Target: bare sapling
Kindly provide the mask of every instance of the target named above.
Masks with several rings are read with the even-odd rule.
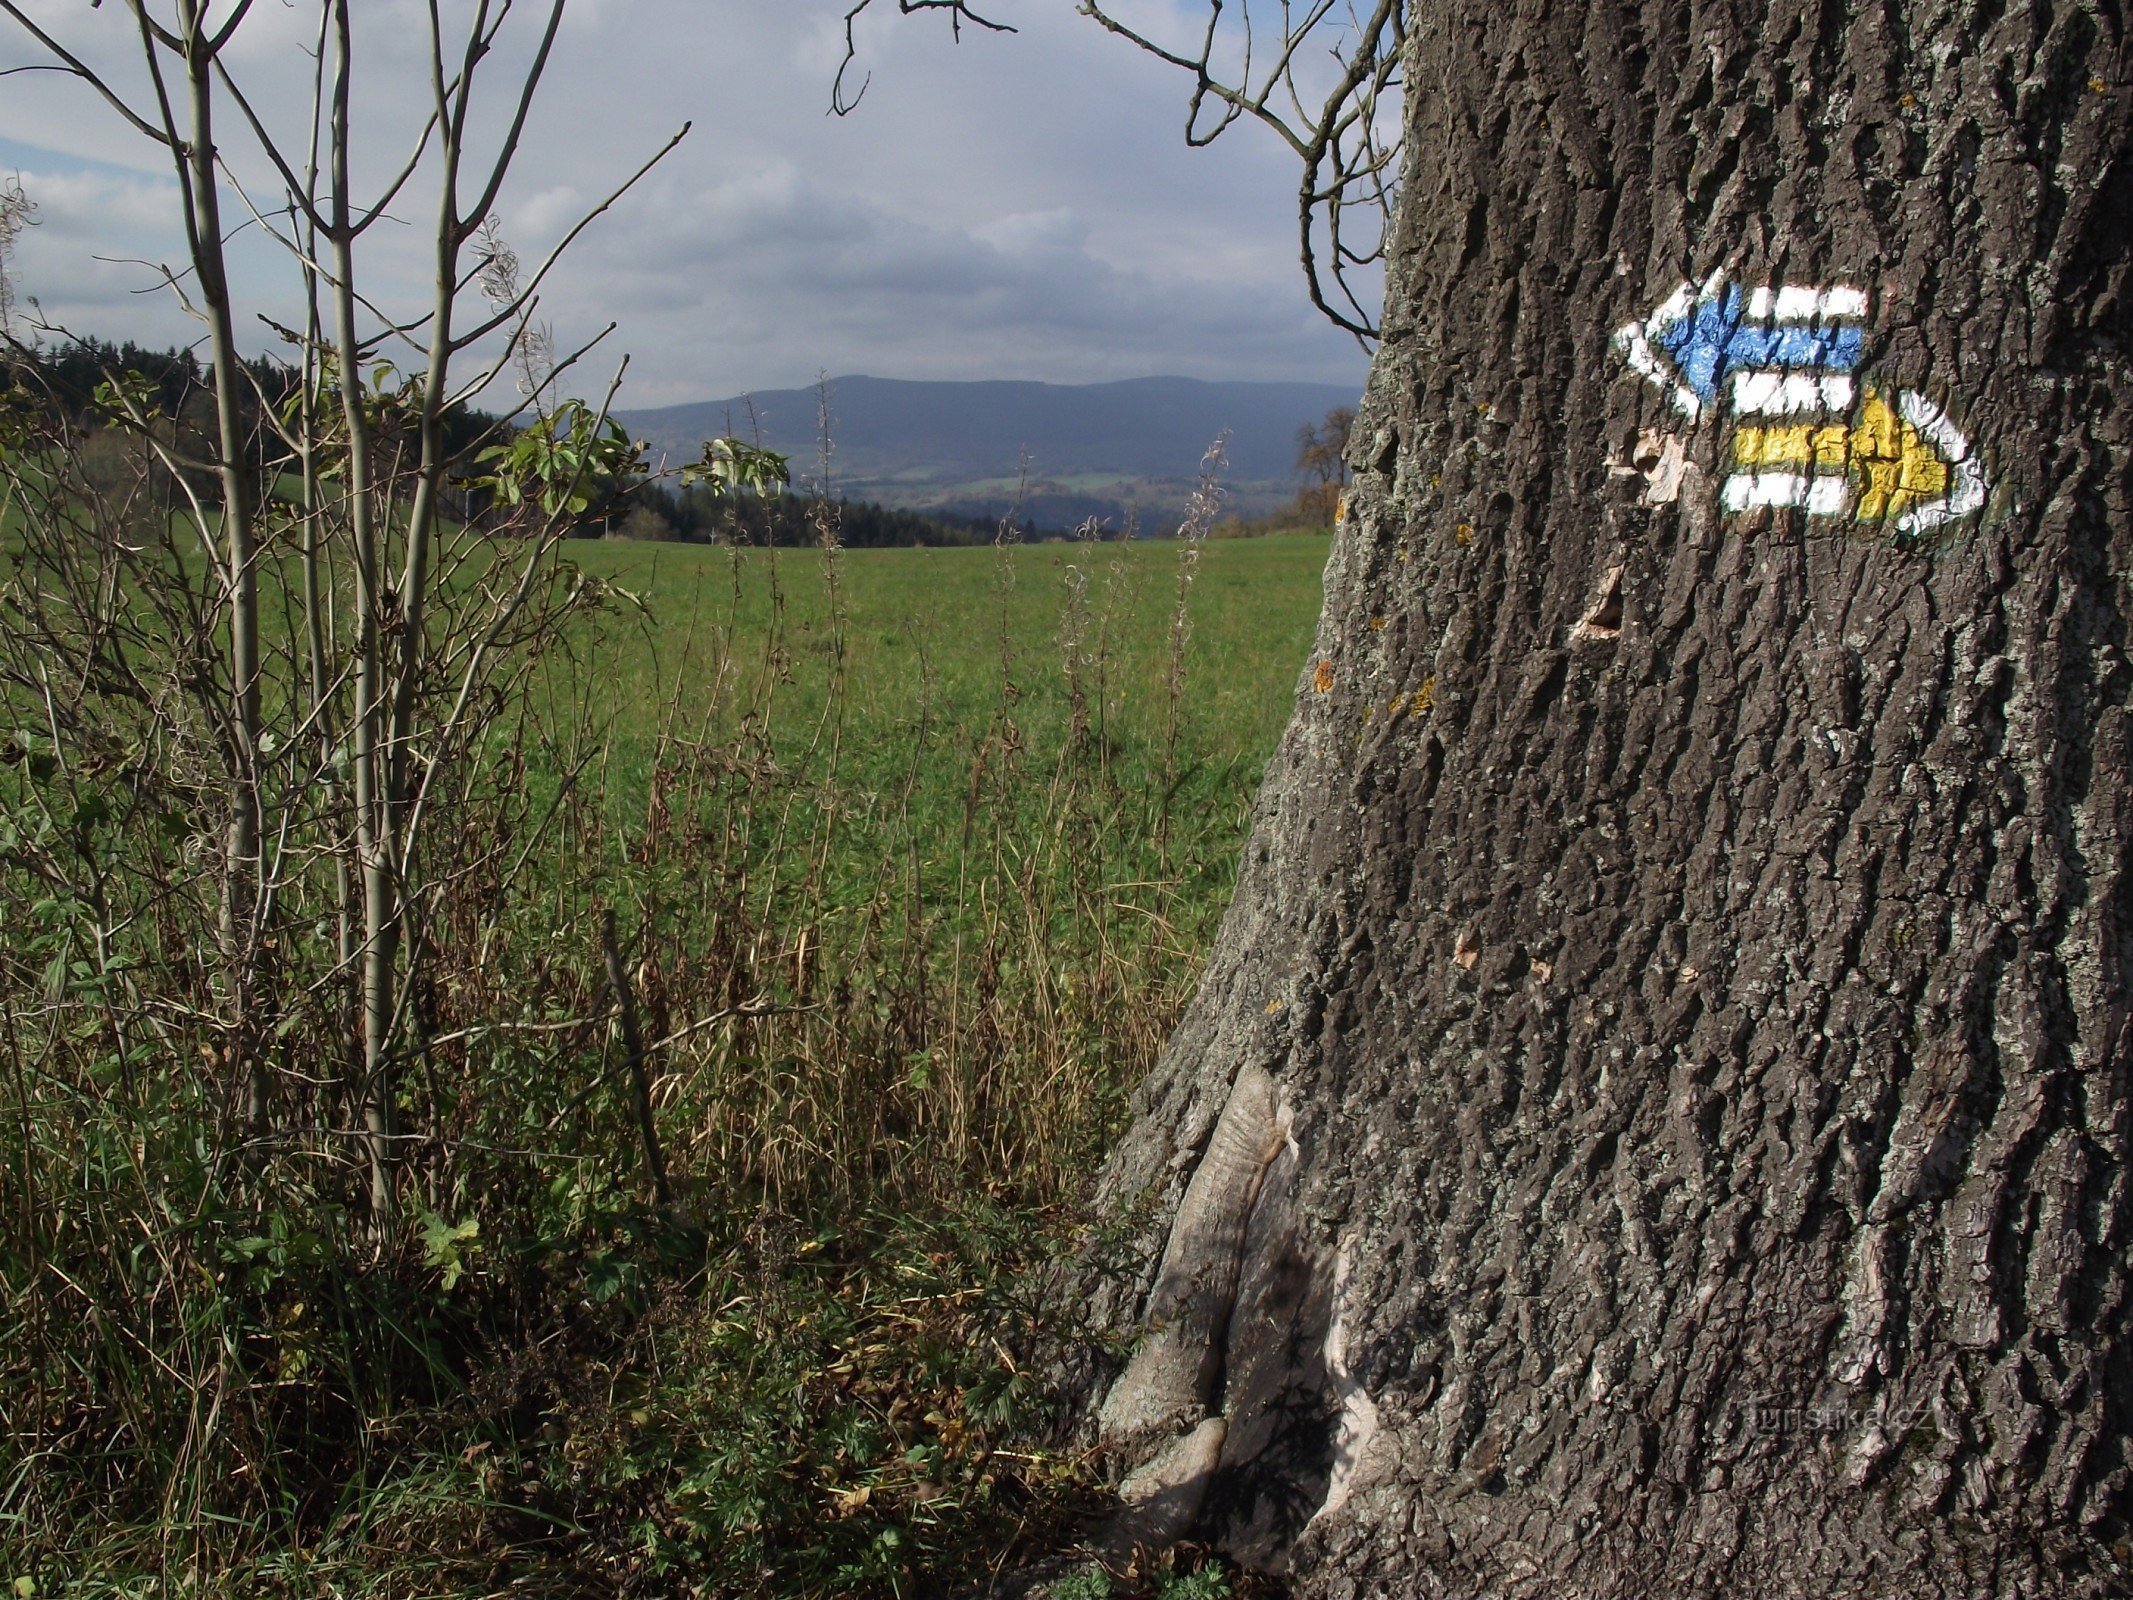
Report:
[[[322,896],[334,927],[329,970],[293,993],[328,996],[347,1069],[330,1075],[361,1115],[370,1211],[382,1237],[394,1214],[404,1065],[423,1056],[422,968],[440,892],[473,866],[452,846],[428,863],[428,821],[467,796],[489,723],[509,702],[528,652],[591,592],[556,588],[555,545],[635,456],[605,407],[556,400],[556,382],[585,352],[557,360],[537,299],[558,254],[652,165],[649,160],[576,223],[524,281],[493,220],[562,24],[563,0],[542,8],[525,65],[499,85],[501,128],[472,137],[511,8],[478,0],[454,42],[441,4],[429,8],[427,113],[407,131],[407,159],[362,198],[354,163],[358,32],[349,0],[318,0],[316,65],[308,122],[293,131],[270,129],[228,63],[251,7],[133,0],[122,11],[146,91],[67,50],[11,2],[0,13],[168,158],[180,198],[185,270],[163,276],[204,330],[206,427],[163,414],[138,384],[112,372],[91,415],[91,428],[138,438],[201,549],[212,552],[213,592],[163,621],[162,650],[197,667],[161,705],[171,726],[161,748],[213,751],[224,821],[216,871],[216,1066],[242,1107],[231,1134],[255,1145],[276,1137],[319,1081],[275,1062],[269,1029],[294,1037],[285,966],[295,917]],[[279,242],[299,276],[304,317],[281,335],[296,347],[294,368],[245,361],[229,260],[232,197],[251,227]],[[363,286],[370,236],[420,189],[430,190],[430,299],[402,314],[386,309]],[[106,592],[192,594],[183,553],[154,537],[115,554]],[[518,374],[522,394],[477,467],[453,418],[507,370]],[[255,204],[245,182],[262,171],[281,192],[274,206]],[[75,706],[80,738],[100,714],[94,694]],[[49,517],[26,535],[51,547],[66,531]],[[63,593],[46,588],[39,601],[48,622]],[[77,583],[65,603],[92,603]]]

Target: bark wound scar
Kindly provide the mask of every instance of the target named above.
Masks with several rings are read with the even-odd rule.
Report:
[[[1335,1270],[1334,1313],[1326,1334],[1324,1349],[1327,1370],[1339,1403],[1333,1462],[1325,1497],[1311,1521],[1336,1514],[1348,1499],[1356,1483],[1358,1468],[1365,1450],[1380,1431],[1377,1406],[1348,1363],[1347,1301],[1352,1277],[1353,1239],[1343,1247]]]
[[[1608,568],[1603,576],[1595,597],[1585,613],[1571,631],[1570,642],[1574,644],[1611,641],[1619,637],[1623,619],[1623,604],[1621,590],[1623,564],[1617,563]]]
[[[1147,1311],[1144,1335],[1127,1368],[1106,1397],[1098,1418],[1105,1442],[1116,1443],[1202,1419],[1219,1375],[1222,1343],[1239,1279],[1247,1224],[1265,1172],[1285,1141],[1272,1078],[1263,1068],[1249,1066],[1240,1071],[1174,1221]]]
[[[1671,432],[1662,434],[1656,430],[1645,430],[1638,438],[1633,464],[1636,472],[1645,478],[1646,484],[1641,497],[1643,505],[1654,506],[1673,503],[1679,496],[1686,467],[1685,447],[1681,435]]]

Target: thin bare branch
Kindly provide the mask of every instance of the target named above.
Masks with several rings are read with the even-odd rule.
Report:
[[[517,151],[534,99],[543,78],[563,16],[566,0],[554,0],[541,42],[524,75],[512,120],[492,167],[491,174],[478,200],[454,220],[465,238],[491,213]],[[462,139],[473,63],[489,44],[481,38],[477,20],[475,42],[470,43],[468,59],[461,72],[456,114],[459,135]],[[501,27],[505,15],[499,14],[496,25]],[[503,11],[508,14],[508,0]]]
[[[832,91],[832,111],[839,116],[849,114],[861,101],[872,76],[867,75],[847,99],[845,92],[846,77],[858,56],[855,34],[856,20],[873,6],[875,0],[854,0],[844,15],[845,53],[837,71]],[[963,25],[967,23],[984,30],[999,33],[1018,32],[1013,26],[990,19],[974,10],[968,0],[896,0],[899,12],[907,16],[924,11],[944,11],[949,15],[952,34],[959,42]]]
[[[254,0],[238,0],[230,16],[207,42],[206,50],[210,57],[218,57],[253,6]]]
[[[524,285],[517,299],[501,309],[492,317],[455,339],[452,346],[454,351],[463,350],[515,319],[531,302],[543,281],[566,251],[585,230],[633,188],[688,135],[693,124],[685,122],[665,144],[595,206],[586,211],[550,251],[534,274]]]
[[[0,8],[57,58],[61,65],[58,69],[78,77],[88,84],[138,132],[159,143],[170,144],[174,142],[171,134],[157,128],[132,109],[101,76],[61,45],[41,28],[12,0],[0,0]]]
[[[1299,253],[1313,304],[1336,325],[1368,342],[1377,330],[1347,274],[1380,261],[1400,143],[1380,138],[1379,109],[1383,95],[1398,86],[1408,0],[1378,0],[1366,19],[1338,0],[1281,5],[1281,37],[1270,61],[1255,66],[1256,39],[1249,5],[1240,5],[1234,14],[1240,43],[1234,73],[1217,72],[1226,0],[1207,0],[1206,21],[1194,50],[1175,49],[1110,13],[1102,0],[1080,0],[1079,11],[1101,27],[1193,79],[1184,129],[1188,144],[1204,147],[1245,116],[1272,130],[1304,164],[1298,191]],[[1307,95],[1297,73],[1303,47],[1313,36],[1333,31],[1337,74],[1324,92]],[[1358,247],[1348,237],[1355,212],[1372,242]]]

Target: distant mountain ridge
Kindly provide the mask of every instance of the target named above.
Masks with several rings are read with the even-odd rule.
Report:
[[[829,380],[834,492],[914,509],[996,516],[1014,500],[1025,451],[1030,465],[1023,512],[1041,526],[1061,526],[1091,514],[1116,520],[1133,511],[1149,526],[1180,511],[1210,443],[1227,431],[1229,501],[1242,512],[1270,509],[1294,494],[1298,429],[1335,407],[1355,404],[1360,386],[1281,382],[1215,382],[1165,376],[1079,386],[1013,381],[930,382],[851,376]],[[705,439],[732,432],[792,456],[796,477],[813,474],[817,450],[817,395],[811,387],[618,414],[624,427],[674,463],[694,458]]]

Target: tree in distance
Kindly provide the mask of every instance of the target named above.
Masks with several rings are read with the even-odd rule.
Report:
[[[1356,413],[1352,407],[1334,407],[1317,423],[1306,423],[1298,430],[1296,470],[1305,483],[1298,497],[1299,507],[1324,525],[1333,524],[1339,501],[1347,487],[1349,471],[1345,456]]]

